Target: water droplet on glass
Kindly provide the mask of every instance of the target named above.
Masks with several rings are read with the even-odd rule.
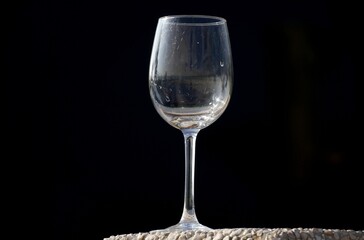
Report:
[[[223,67],[224,67],[224,62],[222,61],[220,61],[220,66]]]
[[[165,98],[167,102],[170,102],[170,99],[167,95]]]

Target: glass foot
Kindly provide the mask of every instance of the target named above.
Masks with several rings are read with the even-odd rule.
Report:
[[[191,231],[197,231],[195,230],[204,231],[210,231],[214,230],[201,224],[197,222],[181,222],[177,224],[164,229],[150,231],[150,233],[165,232],[174,232]]]

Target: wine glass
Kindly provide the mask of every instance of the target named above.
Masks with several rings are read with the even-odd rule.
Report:
[[[181,220],[175,225],[158,231],[176,231],[197,230],[208,231],[212,229],[199,223],[195,211],[194,192],[195,146],[197,135],[200,130],[210,125],[220,117],[227,107],[231,96],[233,84],[233,67],[230,42],[226,19],[220,17],[203,15],[172,15],[159,18],[155,34],[150,61],[149,76],[149,88],[151,99],[156,110],[163,119],[172,126],[182,131],[184,137],[185,153],[185,177],[184,204]]]

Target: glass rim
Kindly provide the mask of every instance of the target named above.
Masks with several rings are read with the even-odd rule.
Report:
[[[159,21],[162,21],[168,24],[180,25],[199,26],[205,26],[222,25],[227,23],[226,19],[222,17],[210,15],[197,15],[193,14],[189,15],[188,14],[184,14],[182,15],[169,15],[163,16],[159,18]],[[207,20],[211,20],[209,21],[205,21],[193,22],[189,21],[179,22],[171,21],[169,20],[178,19],[185,19],[194,19]]]

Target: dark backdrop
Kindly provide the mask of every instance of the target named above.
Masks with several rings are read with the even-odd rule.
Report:
[[[32,226],[32,230],[39,231],[38,237],[49,231],[48,239],[101,239],[112,235],[147,231],[167,227],[178,222],[182,212],[183,198],[184,155],[182,133],[165,123],[152,106],[148,90],[148,66],[154,33],[158,17],[171,14],[199,14],[216,15],[227,18],[233,54],[235,79],[231,102],[226,111],[218,121],[200,132],[197,141],[195,198],[197,215],[201,223],[214,228],[255,227],[302,227],[363,229],[363,202],[362,135],[358,134],[362,123],[358,118],[363,111],[359,99],[358,81],[363,79],[360,48],[363,40],[360,36],[362,15],[355,1],[332,2],[326,1],[214,1],[210,2],[188,1],[151,2],[103,1],[29,1],[4,7],[4,67],[6,112],[4,173],[10,173],[5,182],[9,191],[9,222],[17,226]]]

